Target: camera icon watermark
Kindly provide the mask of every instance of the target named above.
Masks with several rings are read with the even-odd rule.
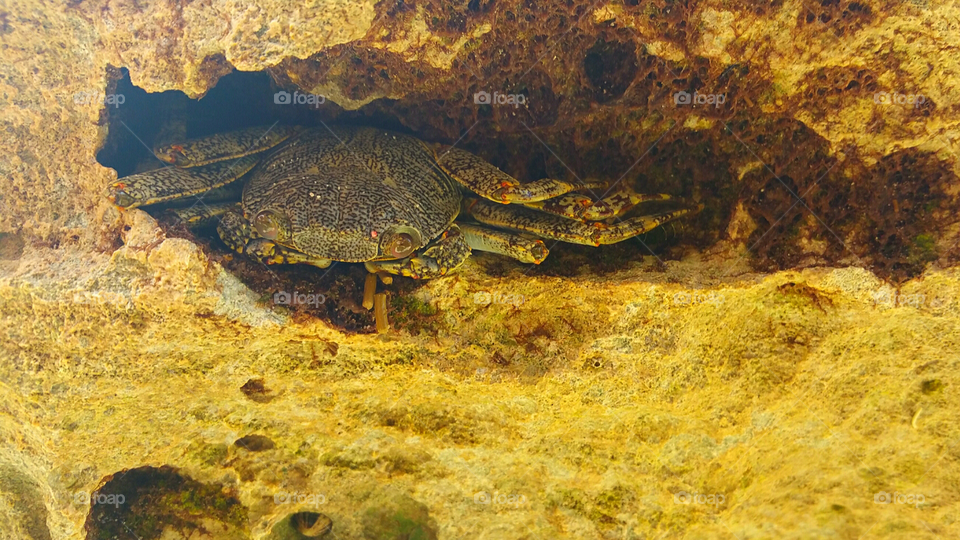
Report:
[[[327,500],[324,494],[313,493],[285,492],[280,492],[274,493],[274,503],[278,505],[287,504],[293,504],[308,505],[316,507],[326,504]]]
[[[91,505],[112,505],[116,508],[125,503],[125,496],[121,494],[92,493],[79,491],[74,493],[73,500],[74,504],[82,506]]]
[[[901,94],[896,92],[892,93],[884,92],[878,92],[874,94],[874,103],[882,105],[896,104],[901,105],[913,105],[916,109],[927,100],[922,94]]]
[[[685,491],[680,491],[673,494],[674,503],[687,505],[692,504],[697,504],[712,505],[716,507],[725,504],[725,494],[704,494],[696,493],[692,494]]]
[[[293,104],[300,105],[309,105],[318,108],[321,104],[325,103],[325,96],[317,94],[306,94],[296,91],[292,94],[286,91],[281,90],[274,94],[274,104],[281,105]]]
[[[326,301],[325,295],[321,294],[306,294],[295,291],[292,294],[285,291],[279,291],[273,294],[274,303],[278,305],[305,305],[318,307]]]
[[[921,494],[907,494],[896,492],[892,493],[880,491],[874,494],[874,504],[901,504],[914,505],[916,509],[920,505],[925,503],[925,497]]]
[[[491,505],[511,505],[516,508],[527,503],[527,499],[525,495],[519,494],[506,494],[496,491],[492,494],[482,491],[474,494],[473,498],[476,504]]]
[[[475,105],[513,105],[516,109],[521,105],[526,106],[527,100],[525,94],[503,94],[495,91],[492,95],[486,91],[479,91],[473,95]]]
[[[494,293],[482,291],[475,293],[473,298],[475,304],[486,306],[492,304],[507,305],[511,305],[518,307],[525,302],[525,298],[523,295],[515,294],[504,294],[497,292],[492,292]]]
[[[686,105],[713,105],[717,108],[726,101],[725,94],[702,94],[696,91],[692,95],[684,91],[680,91],[673,94],[674,103],[679,106]]]
[[[106,94],[100,91],[82,91],[74,94],[73,99],[74,103],[78,105],[84,105],[96,103],[102,103],[107,106],[113,106],[117,108],[125,102],[125,96],[122,94]]]

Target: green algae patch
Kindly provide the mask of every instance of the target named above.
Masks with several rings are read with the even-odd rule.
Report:
[[[436,526],[432,521],[426,506],[407,495],[387,490],[373,494],[368,507],[364,510],[362,518],[363,532],[365,540],[436,540],[438,536]]]
[[[391,310],[389,314],[391,318],[391,323],[394,328],[402,329],[414,335],[424,333],[435,335],[440,331],[441,323],[437,316],[438,312],[436,307],[412,294],[400,294],[392,296],[390,300]]]
[[[87,538],[93,540],[105,540],[124,537],[131,534],[139,538],[159,538],[172,532],[187,538],[198,532],[209,538],[226,540],[247,537],[247,510],[238,499],[225,493],[220,486],[201,483],[182,475],[173,468],[164,466],[159,468],[143,467],[119,472],[108,478],[100,488],[90,494],[91,509],[85,524]]]

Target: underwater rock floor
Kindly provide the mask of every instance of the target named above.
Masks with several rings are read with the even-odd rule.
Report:
[[[138,210],[122,247],[110,255],[26,247],[18,262],[6,261],[0,281],[0,349],[14,352],[1,360],[0,538],[61,539],[146,537],[181,538],[294,538],[291,513],[320,512],[334,522],[328,538],[939,538],[959,535],[957,493],[960,451],[956,418],[960,335],[960,272],[930,272],[896,290],[858,268],[821,268],[759,276],[694,254],[655,272],[639,265],[610,275],[551,278],[515,274],[493,279],[471,260],[460,274],[428,282],[413,294],[437,311],[435,332],[348,335],[321,321],[269,307],[189,240],[166,237]],[[476,303],[476,293],[522,297],[522,304]]]

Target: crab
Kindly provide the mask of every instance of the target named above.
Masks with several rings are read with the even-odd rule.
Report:
[[[201,204],[173,211],[188,224],[219,217],[218,234],[231,249],[268,264],[307,264],[326,269],[334,261],[363,264],[386,282],[392,274],[425,280],[454,272],[474,250],[499,253],[525,263],[539,264],[549,255],[543,239],[596,246],[623,241],[703,208],[699,206],[618,219],[632,207],[644,201],[670,199],[669,194],[642,195],[622,190],[597,201],[577,192],[605,187],[602,183],[543,179],[523,184],[475,155],[457,148],[442,149],[407,135],[369,127],[328,127],[304,128],[292,126],[241,130],[159,147],[154,152],[168,167],[122,178],[108,187],[108,200],[125,210],[207,193],[244,178],[241,203]]]

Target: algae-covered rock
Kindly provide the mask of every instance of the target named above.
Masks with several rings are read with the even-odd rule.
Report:
[[[205,485],[185,477],[169,467],[143,467],[119,472],[106,480],[100,488],[88,495],[90,510],[85,526],[87,539],[108,539],[120,537],[135,531],[136,536],[151,538],[207,538],[213,540],[246,536],[246,510],[238,501],[216,485]]]
[[[957,7],[947,2],[774,2],[767,6],[700,0],[678,6],[664,1],[587,4],[556,2],[523,5],[506,2],[328,2],[313,7],[218,0],[207,4],[119,6],[98,2],[15,4],[3,12],[4,78],[0,119],[9,137],[0,143],[5,210],[0,217],[0,233],[22,233],[50,244],[109,248],[117,232],[116,214],[102,196],[114,173],[96,162],[97,153],[144,151],[169,132],[190,133],[212,116],[194,111],[180,121],[169,116],[190,107],[171,93],[153,99],[142,92],[183,91],[182,99],[212,96],[233,70],[268,72],[270,83],[235,85],[252,103],[230,96],[226,123],[375,119],[406,128],[425,139],[473,150],[520,179],[605,177],[643,191],[671,193],[707,205],[687,234],[700,248],[716,244],[740,208],[757,226],[745,240],[765,270],[827,264],[857,264],[898,280],[919,275],[932,260],[948,266],[959,259],[957,113],[958,100]],[[278,90],[323,96],[324,107],[310,110],[273,101]]]
[[[49,297],[41,277],[6,278],[2,291],[3,378],[30,392],[8,390],[7,426],[31,426],[33,442],[23,447],[33,465],[10,465],[17,500],[47,509],[50,538],[81,538],[91,513],[133,512],[135,506],[77,504],[77,496],[135,495],[111,486],[137,469],[156,476],[142,496],[166,501],[162,515],[204,525],[210,533],[264,539],[295,513],[312,512],[329,517],[339,538],[420,532],[430,537],[566,538],[733,533],[745,537],[800,534],[828,538],[837,527],[857,534],[900,529],[912,537],[950,535],[955,507],[949,498],[954,468],[934,466],[955,434],[956,350],[960,350],[958,274],[933,272],[895,292],[863,269],[822,269],[731,278],[697,289],[683,288],[655,269],[622,271],[613,278],[526,278],[512,280],[528,308],[558,325],[531,339],[523,323],[512,325],[509,306],[460,303],[474,292],[504,286],[471,262],[461,275],[428,283],[420,294],[462,333],[349,335],[309,318],[275,326],[255,326],[222,317],[186,316],[197,304],[144,302],[135,294],[124,307]],[[223,294],[201,266],[178,266],[195,277],[172,277],[165,286],[178,299],[196,282],[213,288],[192,293],[199,296]],[[338,354],[319,364],[303,356],[302,341],[335,339]],[[185,486],[227,506],[221,515],[200,501],[187,509],[170,505]],[[11,530],[43,529],[35,519],[7,512]],[[162,525],[122,519],[141,538],[150,538]],[[708,262],[681,262],[671,272],[714,271]],[[136,284],[156,271],[149,264],[131,267],[128,279]],[[176,317],[163,316],[163,306],[181,305]],[[576,341],[560,329],[580,328]],[[508,358],[516,343],[532,343]],[[19,455],[6,445],[6,462]],[[5,441],[25,428],[12,427]],[[25,309],[33,326],[22,326]]]
[[[610,2],[331,2],[299,4],[222,0],[190,3],[12,1],[0,9],[0,330],[0,539],[211,538],[287,540],[310,533],[338,539],[437,538],[931,538],[959,536],[957,417],[960,377],[960,225],[957,7],[948,2]],[[517,178],[598,179],[704,206],[702,213],[642,237],[603,248],[557,244],[538,268],[478,253],[455,274],[424,283],[398,277],[388,289],[392,331],[377,335],[360,299],[365,271],[357,266],[271,268],[229,252],[212,230],[189,231],[158,208],[117,211],[104,195],[116,177],[159,167],[149,148],[161,141],[274,122],[374,124],[476,153]],[[324,295],[319,307],[282,306],[271,300],[282,290]],[[323,105],[309,110],[275,100],[275,92],[323,94]]]

